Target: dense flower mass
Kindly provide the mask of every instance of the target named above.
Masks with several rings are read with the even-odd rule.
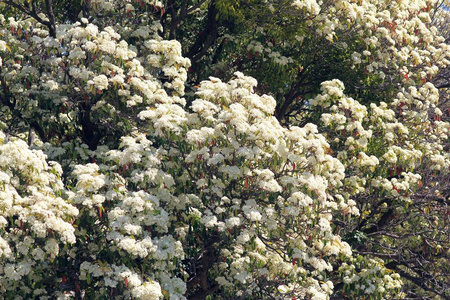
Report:
[[[78,3],[5,0],[0,5],[0,293],[4,299],[99,299],[330,299],[391,299],[417,295],[450,297],[447,277],[449,251],[448,230],[450,110],[444,84],[433,84],[433,79],[449,65],[449,47],[430,19],[437,9],[433,0],[360,1],[297,0],[260,2],[196,0],[190,1],[94,0]],[[271,20],[252,23],[256,15]]]
[[[63,197],[65,190],[60,177],[62,172],[61,167],[58,163],[54,162],[47,163],[44,154],[38,150],[29,150],[26,143],[21,140],[11,140],[5,143],[6,135],[0,131],[0,175],[1,179],[0,192],[0,204],[2,233],[0,237],[2,263],[0,267],[2,294],[11,297],[19,282],[31,280],[38,286],[42,286],[46,279],[46,275],[54,273],[53,267],[45,262],[54,260],[59,254],[62,247],[76,243],[75,229],[73,223],[79,212],[77,208],[67,202]],[[39,291],[30,291],[30,295],[39,295]],[[24,285],[21,289],[30,289]]]

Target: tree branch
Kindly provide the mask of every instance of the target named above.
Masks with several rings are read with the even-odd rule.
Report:
[[[13,1],[7,0],[3,1],[3,2],[11,6],[32,17],[40,23],[48,27],[49,29],[50,36],[54,37],[55,39],[56,35],[56,32],[55,23],[52,6],[52,0],[46,0],[47,11],[49,19],[49,21],[46,21],[39,17],[37,9],[34,1],[31,1],[32,10],[31,8],[31,10],[24,6],[16,3]]]
[[[52,0],[45,0],[46,7],[49,20],[48,25],[47,25],[49,29],[49,33],[51,37],[56,38],[56,28],[54,15],[53,10],[53,5]]]
[[[192,63],[193,64],[204,56],[212,45],[213,45],[218,36],[218,26],[216,18],[216,9],[213,1],[208,8],[208,14],[207,23],[205,28],[198,39],[186,54],[186,57],[190,58]]]

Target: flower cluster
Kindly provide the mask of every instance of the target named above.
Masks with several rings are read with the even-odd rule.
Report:
[[[326,132],[332,148],[336,151],[336,155],[345,167],[346,176],[344,185],[349,189],[342,196],[355,199],[360,210],[363,221],[359,223],[347,223],[348,237],[357,245],[368,239],[367,233],[373,235],[372,244],[364,247],[366,252],[376,255],[379,246],[386,247],[403,257],[402,248],[407,242],[411,249],[420,249],[423,240],[432,239],[431,251],[438,254],[448,244],[427,234],[434,231],[437,236],[445,235],[445,229],[438,229],[439,224],[444,224],[445,216],[439,207],[425,198],[442,197],[438,189],[441,179],[449,176],[450,155],[443,147],[449,141],[450,123],[441,121],[438,117],[441,112],[438,107],[439,95],[437,90],[431,83],[427,83],[418,88],[411,87],[397,94],[397,98],[389,104],[382,102],[378,105],[373,103],[368,108],[343,93],[344,87],[341,82],[335,80],[322,83],[322,94],[310,100],[310,105],[321,109],[321,131]],[[380,288],[370,285],[365,287],[367,292],[385,291],[386,287]],[[375,216],[378,221],[376,228],[366,223],[368,218]],[[399,230],[400,223],[403,228],[408,228],[408,234],[392,233]],[[432,204],[436,210],[432,217],[429,208]],[[355,238],[355,232],[362,229],[360,238]],[[387,215],[392,221],[386,220]],[[359,289],[361,285],[353,287]]]
[[[275,107],[274,98],[265,95],[259,96],[253,93],[256,84],[255,80],[237,72],[234,79],[226,84],[215,77],[201,83],[196,94],[197,98],[192,104],[193,113],[189,115],[180,107],[184,115],[183,119],[170,117],[176,110],[172,108],[174,104],[163,104],[140,113],[140,118],[149,119],[151,132],[165,141],[159,151],[169,174],[178,174],[176,183],[162,186],[168,191],[184,190],[188,192],[195,191],[196,197],[179,193],[175,204],[167,203],[169,215],[177,215],[175,209],[187,210],[179,215],[177,222],[186,222],[183,237],[187,245],[191,244],[193,240],[208,247],[208,233],[220,236],[215,247],[221,249],[219,257],[213,256],[208,257],[216,274],[216,282],[226,295],[248,295],[256,292],[260,295],[275,295],[281,291],[295,296],[304,295],[329,295],[333,292],[332,284],[321,286],[319,282],[335,270],[326,257],[351,257],[352,252],[348,244],[332,233],[333,214],[358,214],[354,201],[347,201],[341,196],[333,198],[334,191],[341,186],[345,176],[343,167],[339,161],[326,153],[330,146],[314,124],[287,129],[281,126],[272,115]],[[281,288],[273,294],[267,286],[268,281],[292,288]],[[135,169],[130,175],[145,178],[149,171],[142,170],[142,175]]]
[[[0,222],[2,230],[0,236],[0,255],[1,259],[0,272],[0,292],[8,297],[12,295],[19,296],[26,298],[46,295],[39,289],[45,286],[46,276],[53,273],[54,260],[59,256],[61,248],[74,244],[76,240],[74,222],[79,213],[78,209],[62,198],[65,191],[61,178],[62,170],[59,164],[55,162],[47,162],[44,153],[38,150],[30,150],[24,141],[16,139],[6,140],[7,136],[0,131],[0,159],[2,163],[0,167]],[[36,289],[32,290],[29,285],[21,285],[18,289],[17,282],[32,280]]]

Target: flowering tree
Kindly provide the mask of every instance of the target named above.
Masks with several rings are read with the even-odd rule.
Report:
[[[449,47],[430,22],[437,9],[434,1],[296,1],[202,1],[105,1],[29,1],[7,0],[0,2],[0,117],[0,294],[8,299],[52,298],[213,299],[263,299],[394,298],[416,295],[450,297],[449,286],[449,106],[440,96],[446,87],[437,75],[448,66]]]

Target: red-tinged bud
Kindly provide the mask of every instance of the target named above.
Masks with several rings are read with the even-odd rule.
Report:
[[[66,283],[67,279],[66,281],[66,276],[62,276],[62,283]]]
[[[128,280],[126,277],[124,283],[125,283],[125,287],[128,288]]]
[[[409,80],[408,72],[407,74],[406,72],[403,76],[403,77],[405,80]]]

